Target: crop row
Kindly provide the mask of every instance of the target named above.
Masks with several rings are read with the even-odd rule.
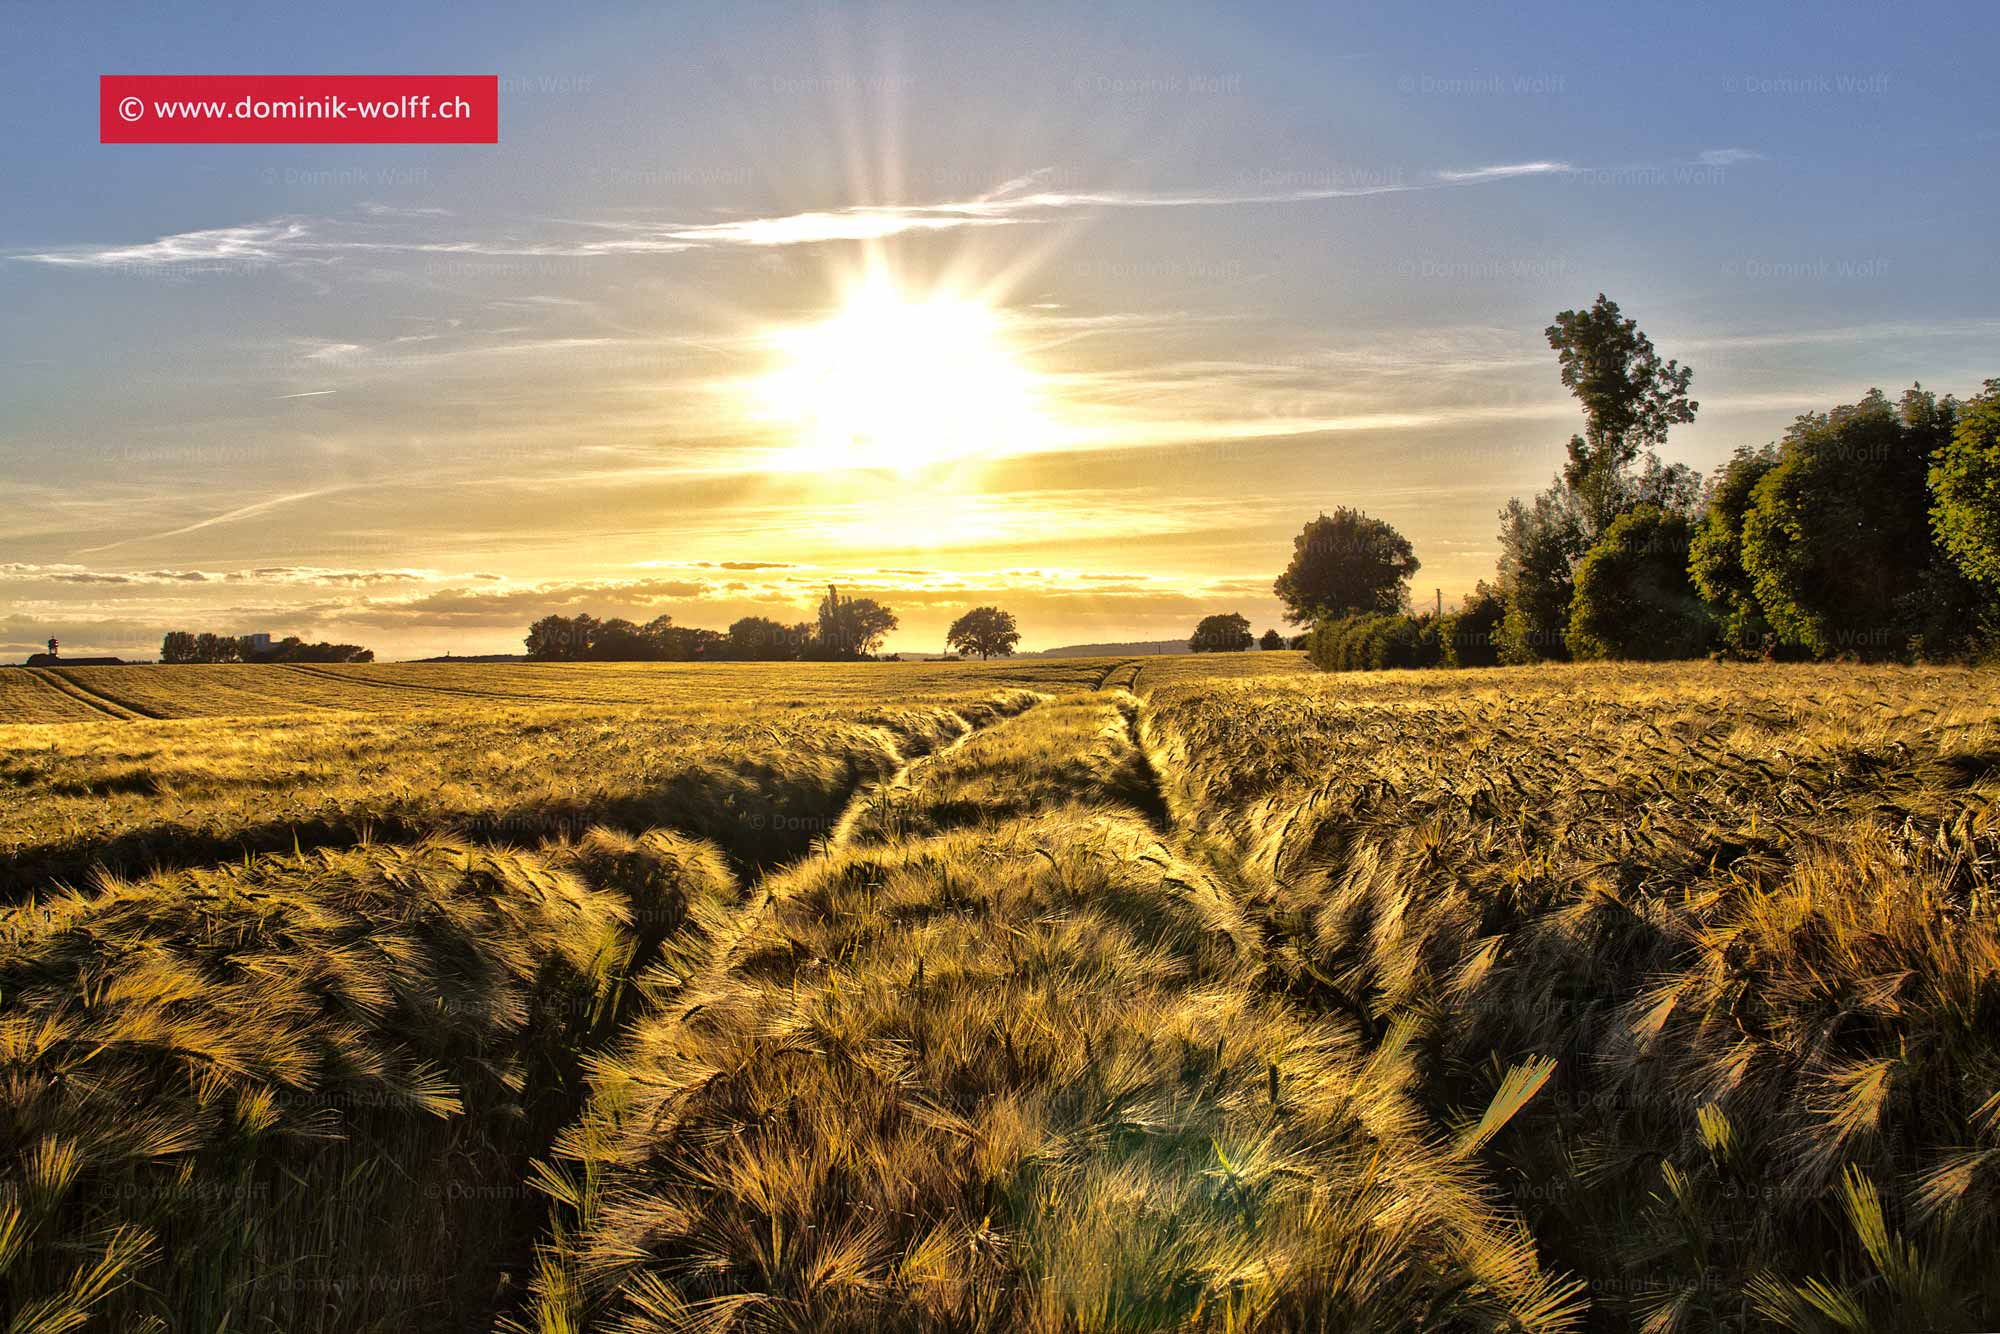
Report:
[[[1246,887],[1245,914],[1264,929],[1283,989],[1385,1043],[1408,1027],[1421,1037],[1426,1105],[1444,1110],[1507,1063],[1552,1056],[1558,1074],[1495,1148],[1494,1169],[1553,1260],[1584,1277],[1598,1319],[1653,1328],[1986,1328],[2000,1320],[2000,1284],[1989,1264],[2000,1221],[2000,705],[1976,672],[1747,667],[1576,668],[1435,678],[1402,674],[1170,686],[1152,692],[1143,727],[1177,821]]]

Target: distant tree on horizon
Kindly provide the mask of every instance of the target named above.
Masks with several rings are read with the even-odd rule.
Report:
[[[1209,615],[1201,620],[1189,641],[1190,653],[1247,651],[1255,642],[1248,619],[1237,613]]]
[[[966,652],[978,652],[983,661],[993,656],[1012,656],[1021,637],[1014,616],[1010,613],[993,606],[981,606],[968,611],[956,619],[948,630],[946,641],[948,647]]]
[[[899,619],[891,609],[870,598],[842,598],[835,586],[829,585],[827,596],[821,601],[818,611],[818,627],[814,646],[822,655],[839,658],[865,657],[877,649],[887,634],[898,627]]]
[[[190,632],[181,630],[168,632],[163,638],[160,661],[165,664],[191,664],[199,661],[196,636]]]
[[[1276,628],[1268,628],[1259,639],[1259,648],[1264,651],[1273,651],[1285,649],[1286,640]]]
[[[1308,523],[1296,539],[1291,562],[1272,587],[1286,609],[1286,619],[1297,625],[1362,612],[1396,612],[1407,602],[1409,581],[1421,567],[1408,540],[1389,523],[1343,506],[1330,516],[1323,513]]]
[[[229,663],[238,661],[240,657],[239,641],[233,636],[226,636],[205,632],[195,638],[195,661],[202,663]]]

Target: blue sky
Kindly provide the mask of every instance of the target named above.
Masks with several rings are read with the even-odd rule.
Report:
[[[489,20],[463,8],[10,8],[0,56],[0,501],[0,655],[58,633],[72,647],[141,653],[174,625],[360,640],[390,655],[505,650],[538,611],[584,609],[718,626],[746,613],[799,617],[828,578],[876,592],[904,613],[903,648],[933,647],[954,611],[990,599],[1018,608],[1028,645],[1177,635],[1210,610],[1276,620],[1269,585],[1304,519],[1347,503],[1395,521],[1423,558],[1419,593],[1459,594],[1492,568],[1496,509],[1551,474],[1575,420],[1539,331],[1556,311],[1611,293],[1668,354],[1695,366],[1702,416],[1668,450],[1698,468],[1778,435],[1796,413],[1913,381],[1964,394],[2000,369],[1993,231],[2000,110],[1989,62],[2000,21],[1990,6],[1748,6],[1624,9],[1079,6],[753,6],[603,6]],[[498,146],[102,146],[95,141],[100,73],[498,73]],[[825,402],[773,412],[762,387],[872,280],[911,306],[946,297],[985,318],[971,368],[923,366],[909,405],[853,409],[900,432],[889,451],[822,450]],[[1033,405],[990,439],[1001,387]],[[836,373],[895,386],[849,347]],[[884,344],[924,363],[924,335]]]

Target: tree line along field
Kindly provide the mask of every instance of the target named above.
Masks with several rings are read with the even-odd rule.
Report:
[[[1685,663],[1323,675],[1273,654],[969,664],[107,668],[63,673],[136,715],[83,721],[8,681],[0,773],[0,1316],[10,1329],[372,1330],[1979,1329],[2000,1323],[2000,926],[2000,693],[1990,670]]]

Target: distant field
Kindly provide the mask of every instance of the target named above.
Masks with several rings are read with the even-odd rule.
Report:
[[[1057,690],[1091,686],[1115,660],[1066,660],[977,663],[746,664],[576,663],[285,665],[172,665],[60,668],[0,668],[0,725],[143,718],[244,717],[316,712],[402,712],[491,701],[597,706],[647,705],[693,708],[752,697],[799,704],[920,697],[972,687],[994,689],[1010,686]]]
[[[2000,1320],[2000,702],[1991,671],[1691,664],[1321,675],[1288,653],[1003,663],[98,668],[0,675],[0,1325],[115,1328],[640,1330],[1978,1329]]]

